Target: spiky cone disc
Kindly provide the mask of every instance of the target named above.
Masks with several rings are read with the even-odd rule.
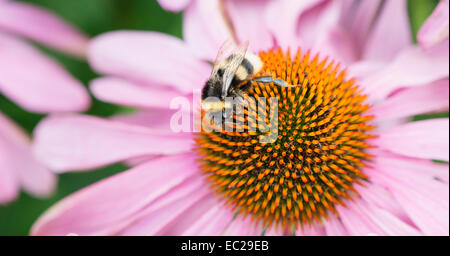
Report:
[[[231,125],[233,129],[245,129],[239,132],[234,131],[206,131],[217,127],[212,124],[201,132],[196,138],[201,167],[213,187],[224,200],[241,215],[249,215],[255,220],[268,226],[275,224],[279,226],[296,228],[305,224],[309,225],[328,217],[330,213],[336,213],[337,204],[345,205],[345,201],[357,197],[354,185],[363,183],[367,178],[362,171],[371,156],[364,151],[371,146],[366,141],[373,137],[368,133],[375,127],[367,123],[374,117],[363,114],[371,107],[363,103],[366,98],[360,91],[354,79],[346,80],[345,70],[341,71],[338,65],[325,59],[320,60],[318,55],[311,58],[309,51],[304,55],[298,50],[294,59],[291,60],[289,51],[285,54],[279,49],[260,53],[260,57],[264,64],[263,70],[255,77],[269,74],[274,78],[281,79],[296,87],[283,87],[273,83],[261,83],[253,82],[252,87],[248,92],[248,103],[259,103],[263,99],[267,99],[267,104],[262,106],[266,115],[259,114],[260,104],[249,104],[244,109],[245,119]],[[270,123],[270,118],[275,118],[270,103],[274,97],[278,101],[278,117],[275,122]],[[260,136],[271,134],[276,137],[274,143],[260,143]],[[267,130],[253,129],[261,123]],[[239,117],[234,116],[236,122]]]

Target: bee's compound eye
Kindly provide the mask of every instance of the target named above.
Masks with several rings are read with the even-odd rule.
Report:
[[[219,69],[217,72],[220,77],[222,77],[224,74],[224,70],[223,69]]]

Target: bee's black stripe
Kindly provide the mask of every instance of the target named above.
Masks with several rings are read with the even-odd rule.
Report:
[[[254,69],[252,65],[248,60],[244,58],[241,64],[246,70],[249,76],[251,76],[253,73]]]

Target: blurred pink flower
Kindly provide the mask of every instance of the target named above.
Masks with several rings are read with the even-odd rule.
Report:
[[[418,34],[418,40],[423,47],[428,48],[437,45],[443,41],[448,40],[449,36],[449,0],[442,0],[438,5],[434,11],[431,16],[425,23],[420,30]]]
[[[0,92],[20,106],[28,111],[40,113],[78,111],[86,109],[90,103],[89,95],[81,83],[74,78],[55,61],[41,53],[23,39],[30,39],[37,42],[79,57],[84,55],[87,44],[87,38],[79,32],[49,12],[29,4],[4,0],[0,2]],[[0,113],[0,203],[9,202],[17,196],[20,187],[37,196],[49,195],[55,187],[56,179],[47,169],[32,156],[30,148],[30,140],[23,131],[6,117]]]
[[[201,89],[212,68],[204,61],[213,59],[221,42],[234,35],[239,41],[249,40],[251,51],[268,50],[275,46],[310,49],[344,64],[369,96],[369,102],[375,106],[369,112],[375,116],[378,137],[370,142],[377,147],[370,152],[375,155],[371,168],[364,170],[370,181],[366,186],[355,186],[361,197],[346,202],[346,207],[337,206],[339,215],[296,231],[296,235],[444,235],[449,233],[449,165],[434,163],[428,159],[448,160],[449,150],[448,138],[449,122],[447,118],[407,122],[412,115],[448,110],[449,66],[448,37],[437,42],[433,39],[437,26],[429,25],[420,42],[431,40],[435,44],[424,47],[412,44],[406,6],[406,1],[390,0],[380,6],[381,1],[327,1],[323,0],[301,1],[226,1],[225,5],[227,16],[223,16],[218,1],[205,0],[171,2],[160,0],[161,5],[178,12],[184,8],[183,41],[164,34],[152,32],[121,31],[104,34],[93,40],[89,48],[89,60],[94,69],[107,76],[94,80],[91,84],[91,89],[96,97],[107,102],[139,108],[144,111],[127,115],[120,115],[112,120],[82,115],[60,115],[50,117],[42,122],[35,131],[35,153],[56,171],[87,170],[121,161],[134,160],[135,167],[92,185],[66,198],[47,211],[35,224],[31,231],[32,235],[63,235],[69,233],[84,235],[239,235],[274,235],[287,233],[276,229],[265,230],[262,225],[251,225],[251,219],[238,216],[220,201],[199,170],[192,133],[173,133],[169,127],[169,120],[174,112],[168,105],[175,96],[191,96],[193,89]],[[436,15],[432,15],[426,24],[435,24]]]

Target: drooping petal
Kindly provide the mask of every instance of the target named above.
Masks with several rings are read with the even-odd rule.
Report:
[[[343,26],[347,28],[355,42],[356,50],[358,54],[358,58],[362,56],[363,52],[369,36],[374,24],[377,17],[379,8],[382,1],[380,0],[374,0],[370,1],[351,1],[352,3],[350,7],[348,7],[348,12],[344,16],[342,22]]]
[[[322,236],[326,235],[326,231],[324,226],[320,224],[318,224],[311,226],[307,225],[297,229],[296,231],[296,235],[299,236]]]
[[[188,6],[191,1],[192,0],[158,0],[158,3],[165,9],[169,11],[176,12],[182,11],[184,9]]]
[[[394,161],[387,161],[381,156],[374,165],[374,169],[369,169],[367,173],[372,181],[387,188],[394,196],[396,200],[422,232],[427,235],[448,235],[449,229],[449,205],[448,184],[443,183],[429,176],[419,175],[409,170],[407,165],[402,166]]]
[[[419,31],[417,37],[418,40],[421,45],[426,48],[429,48],[447,39],[448,41],[449,33],[449,0],[441,0],[433,12],[428,18],[422,26]]]
[[[418,230],[404,222],[385,209],[381,209],[375,206],[366,203],[362,203],[358,205],[362,213],[370,218],[373,223],[377,225],[381,229],[388,235],[393,236],[406,236],[404,235],[413,236],[418,236],[423,234]]]
[[[423,179],[437,179],[440,181],[449,184],[449,165],[444,163],[437,163],[427,159],[421,159],[413,157],[409,157],[391,153],[386,151],[376,150],[376,153],[373,153],[383,158],[383,163],[388,163],[392,166],[395,166],[395,168],[408,170],[412,174]]]
[[[239,42],[249,41],[249,51],[257,52],[269,49],[273,47],[273,39],[271,34],[267,28],[266,21],[263,14],[264,14],[269,0],[233,0],[231,1],[226,1],[226,11],[231,20],[232,25]]]
[[[299,18],[297,22],[296,27],[297,38],[302,40],[303,44],[300,46],[312,49],[316,51],[322,50],[317,46],[320,46],[323,41],[328,35],[332,29],[335,29],[337,23],[338,23],[342,9],[342,1],[322,1],[311,8],[300,14]],[[317,1],[312,1],[310,2],[314,3]],[[293,45],[294,48],[297,45]]]
[[[356,60],[358,53],[350,34],[338,24],[348,3],[343,1],[271,1],[268,5],[266,12],[267,25],[278,45],[285,48],[295,49],[300,46],[304,50],[312,50],[314,53],[319,51],[322,56],[328,56],[337,61],[347,65]]]
[[[448,164],[435,164],[438,166],[434,166],[430,163],[426,164],[425,161],[408,158],[411,161],[407,161],[402,157],[399,158],[397,155],[382,151],[378,153],[379,157],[373,161],[373,170],[369,168],[368,172],[369,176],[373,176],[379,178],[376,174],[386,174],[385,176],[390,178],[390,180],[399,182],[410,188],[415,188],[418,193],[422,193],[428,197],[433,201],[438,202],[444,207],[449,208],[449,200],[448,202],[449,194],[441,192],[448,190],[448,184],[436,178],[441,177],[435,174],[439,171],[444,172],[448,172]],[[382,186],[391,184],[389,183],[383,184],[377,183]]]
[[[27,110],[34,112],[83,111],[89,107],[90,103],[90,99],[88,94],[82,84],[74,78],[56,62],[45,56],[31,46],[20,40],[0,33],[0,91],[19,105]]]
[[[0,142],[1,154],[0,167],[3,171],[10,172],[10,174],[15,176],[16,182],[28,192],[33,195],[41,197],[49,196],[55,189],[57,180],[54,174],[53,174],[41,163],[34,158],[31,152],[31,148],[28,146],[24,148],[20,145],[17,145],[7,139],[3,138],[5,136],[0,134]]]
[[[201,89],[208,78],[211,67],[206,63],[199,60],[183,41],[161,33],[153,32],[125,31],[105,33],[104,34],[92,40],[89,46],[88,54],[89,62],[98,72],[109,75],[113,75],[129,79],[150,85],[170,86],[184,92],[192,92],[193,88]]]
[[[17,197],[20,187],[20,183],[17,176],[13,172],[10,168],[8,158],[7,160],[8,154],[8,148],[6,144],[3,140],[4,140],[3,136],[0,132],[0,205],[7,203],[11,201]]]
[[[379,208],[360,199],[354,202],[346,202],[347,207],[338,206],[338,210],[342,220],[350,234],[351,235],[365,236],[390,235],[402,236],[409,235],[422,235],[419,231],[412,226],[403,221],[385,209]]]
[[[448,236],[449,232],[448,217],[449,219],[448,210],[436,208],[436,204],[429,204],[422,202],[418,203],[417,199],[418,201],[423,199],[412,193],[401,191],[395,191],[395,196],[406,210],[407,210],[411,217],[418,226],[423,230],[425,234],[430,235],[444,235]],[[435,211],[441,216],[435,217],[434,211]],[[444,221],[446,217],[447,222]],[[445,211],[448,213],[445,215]]]
[[[227,39],[231,39],[233,38],[231,30],[224,17],[223,7],[220,6],[220,0],[196,0],[185,10],[183,18],[183,38],[184,40],[196,54],[196,55],[205,60],[214,61],[220,47]]]
[[[325,220],[323,224],[325,229],[326,235],[329,236],[347,236],[350,234],[349,233],[339,218],[333,215],[328,218],[330,219]]]
[[[344,30],[338,26],[334,27],[330,27],[328,31],[324,37],[318,42],[314,48],[319,52],[321,56],[327,56],[336,61],[346,66],[349,66],[357,60],[357,51],[355,50],[355,46],[349,34]]]
[[[355,187],[358,192],[363,200],[369,204],[381,209],[387,210],[390,213],[394,215],[406,223],[410,224],[411,222],[406,213],[401,207],[390,192],[383,187],[382,187],[377,184],[371,183],[369,184],[364,184],[364,186],[357,185]]]
[[[148,155],[169,154],[177,154],[191,150],[192,145],[192,140],[189,134],[162,132],[143,127],[130,125],[121,122],[111,121],[91,116],[73,115],[66,116],[56,116],[50,117],[41,122],[35,130],[34,151],[39,158],[54,170],[59,172],[77,169],[88,169],[140,156]]]
[[[5,30],[11,33],[26,37],[50,47],[55,48],[73,55],[81,57],[85,56],[86,49],[88,38],[75,28],[68,24],[60,18],[46,10],[36,6],[29,4],[16,1],[5,1],[0,3],[0,30]]]
[[[281,1],[271,1],[268,6],[266,14],[267,26],[276,39],[278,44],[283,48],[292,47],[297,47],[302,45],[302,39],[297,37],[298,24],[302,23],[302,16],[304,15],[310,10],[324,2],[320,0],[310,1],[294,1],[285,0]],[[316,39],[314,38],[310,40]]]
[[[34,158],[31,153],[30,142],[23,131],[4,116],[0,114],[0,171],[2,187],[0,193],[0,202],[12,198],[17,194],[19,187],[22,187],[30,193],[37,196],[47,196],[52,193],[56,185],[56,177],[45,167]]]
[[[348,71],[349,77],[353,77],[357,79],[359,85],[359,81],[360,81],[374,73],[380,70],[384,67],[385,63],[378,61],[372,61],[369,60],[365,61],[358,61],[353,63],[349,65],[347,69]]]
[[[236,216],[229,224],[226,228],[223,233],[223,235],[228,236],[259,236],[263,234],[264,228],[258,223],[254,221],[249,217]]]
[[[349,234],[353,236],[361,236],[382,235],[386,235],[386,233],[379,227],[366,215],[362,213],[357,204],[361,204],[362,202],[358,200],[357,202],[346,202],[347,206],[345,207],[339,205],[337,208],[341,220]]]
[[[115,104],[127,106],[147,109],[151,108],[168,109],[170,108],[170,103],[174,98],[182,96],[181,93],[169,87],[163,87],[159,88],[155,86],[153,87],[148,87],[137,85],[129,81],[120,78],[108,77],[103,77],[93,80],[90,85],[90,88],[95,97],[103,101]]]
[[[204,178],[199,174],[194,175],[181,185],[156,200],[150,206],[143,209],[138,213],[139,219],[127,225],[119,234],[124,236],[135,235],[167,235],[168,231],[172,228],[177,225],[177,221],[186,217],[185,214],[189,214],[189,212],[197,212],[206,211],[207,202],[203,202],[210,200],[211,192],[209,188],[204,182]],[[180,226],[175,228],[181,228]],[[180,235],[178,232],[176,235]]]
[[[150,110],[148,111],[141,111],[133,113],[119,114],[112,117],[113,120],[115,120],[136,126],[140,126],[148,128],[160,132],[171,132],[170,121],[175,112],[174,110]]]
[[[376,101],[385,98],[392,92],[402,87],[417,86],[426,84],[449,77],[449,50],[448,46],[441,45],[441,46],[425,50],[418,46],[413,46],[406,49],[397,55],[391,63],[380,70],[368,76],[360,82],[371,99]]]
[[[390,61],[404,48],[412,44],[411,39],[409,20],[406,0],[388,0],[382,5],[382,9],[375,23],[366,43],[362,57],[363,59],[367,59],[381,61]]]
[[[221,235],[222,233],[233,218],[234,214],[230,210],[226,209],[224,205],[217,203],[211,207],[199,218],[192,223],[182,234],[183,235],[203,236],[212,235]]]
[[[448,110],[449,106],[449,79],[443,79],[426,85],[410,88],[406,88],[377,105],[376,105],[370,110],[370,114],[374,114],[377,121],[394,119],[414,116],[415,115]]]
[[[441,118],[439,119],[433,119],[408,123],[404,125],[382,132],[377,139],[374,140],[374,144],[385,150],[403,155],[422,158],[449,161],[449,118]]]
[[[190,177],[198,172],[193,155],[186,154],[159,158],[101,181],[71,195],[55,205],[42,215],[34,225],[31,232],[32,235],[65,235],[71,233],[82,235],[104,235],[117,233],[138,218],[142,216],[141,211],[150,208],[154,205],[162,206],[166,199],[183,195],[175,191],[183,191],[183,187]],[[169,196],[164,198],[163,195]]]

